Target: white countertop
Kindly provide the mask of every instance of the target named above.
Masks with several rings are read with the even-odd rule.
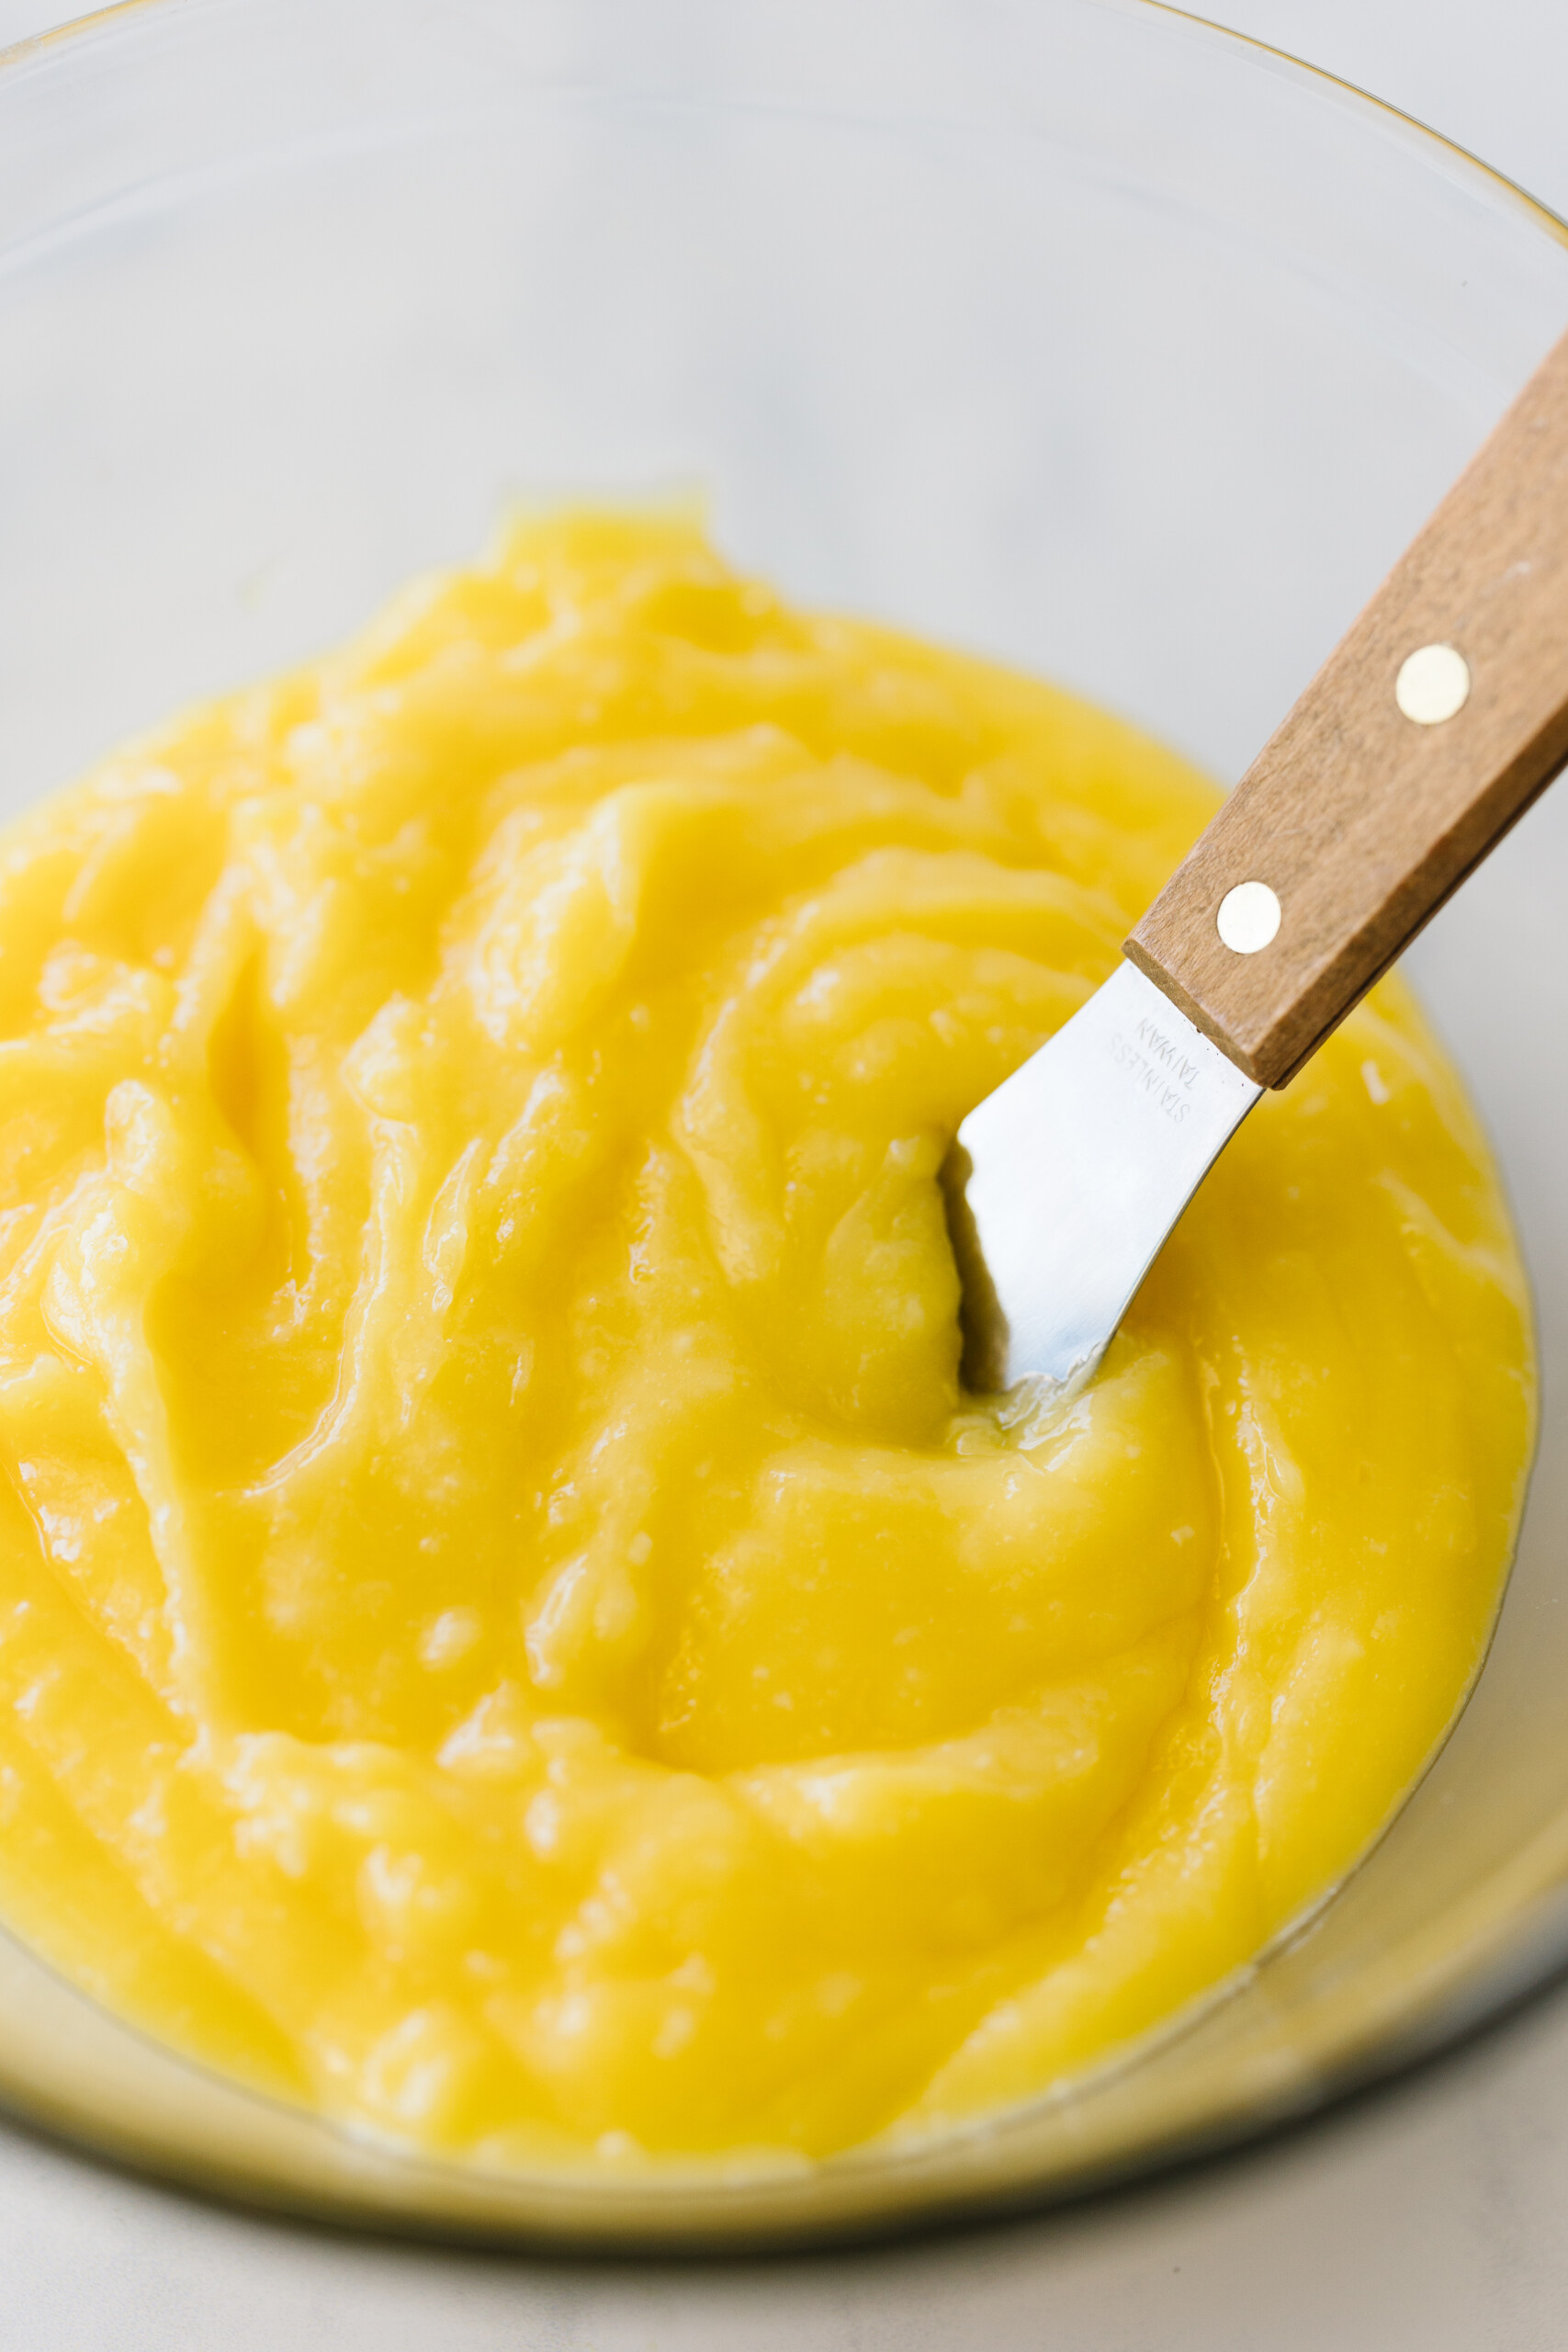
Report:
[[[289,2352],[319,2346],[344,2352],[1552,2352],[1568,2345],[1568,1990],[1562,1990],[1420,2074],[1291,2135],[1144,2188],[1035,2221],[840,2257],[715,2266],[608,2265],[464,2255],[319,2233],[234,2214],[152,2188],[0,2127],[0,2352]],[[1217,0],[1207,13],[1371,89],[1449,134],[1568,215],[1566,0]],[[43,28],[60,14],[47,0],[0,0],[0,44]]]

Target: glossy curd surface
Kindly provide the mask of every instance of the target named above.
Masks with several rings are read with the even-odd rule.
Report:
[[[1496,1177],[1460,1087],[1401,988],[1387,983],[1240,1133],[1159,1261],[1091,1390],[1032,1425],[959,1393],[955,1278],[935,1178],[956,1122],[1081,1002],[1214,803],[1212,788],[1166,750],[1060,693],[869,626],[799,613],[724,567],[682,517],[571,515],[517,527],[487,567],[419,587],[342,656],[174,723],[8,834],[0,870],[0,1916],[80,1984],[192,2055],[358,2127],[490,2162],[795,2161],[1013,2102],[1111,2054],[1219,1982],[1334,1884],[1386,1821],[1453,1716],[1483,1655],[1516,1531],[1534,1423],[1529,1305]]]

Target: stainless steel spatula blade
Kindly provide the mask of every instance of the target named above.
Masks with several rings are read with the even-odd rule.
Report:
[[[1028,1379],[1055,1389],[1089,1376],[1155,1257],[1210,1166],[1262,1091],[1134,966],[1124,962],[1066,1025],[963,1121],[945,1170],[949,1216],[964,1296],[964,1385],[977,1391],[1007,1390]]]

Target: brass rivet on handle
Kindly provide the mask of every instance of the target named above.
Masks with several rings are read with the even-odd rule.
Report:
[[[1265,881],[1249,880],[1234,887],[1222,900],[1216,914],[1216,927],[1223,944],[1237,955],[1252,955],[1268,946],[1278,933],[1282,917],[1280,898]]]
[[[1405,658],[1397,674],[1394,697],[1404,717],[1422,726],[1437,726],[1454,717],[1469,697],[1472,681],[1468,663],[1456,648],[1444,643],[1432,643],[1418,648]]]

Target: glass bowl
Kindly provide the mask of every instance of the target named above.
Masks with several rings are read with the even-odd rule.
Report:
[[[1238,773],[1568,315],[1568,235],[1512,187],[1401,117],[1273,53],[1137,0],[141,0],[0,60],[0,781],[17,807],[166,709],[322,648],[419,568],[468,556],[518,496],[702,486],[722,544],[799,598],[861,610],[1040,670],[1143,722],[1228,779]],[[1380,1847],[1307,1927],[1118,2065],[897,2157],[870,2149],[785,2176],[500,2174],[413,2161],[208,2076],[111,2019],[15,1945],[0,1941],[0,2089],[16,2112],[151,2170],[260,2202],[429,2232],[675,2246],[815,2239],[1059,2196],[1258,2131],[1431,2049],[1511,2001],[1568,1960],[1568,1108],[1556,1072],[1568,1026],[1568,795],[1549,796],[1432,929],[1411,959],[1500,1147],[1538,1291],[1546,1377],[1545,1431],[1523,1544],[1492,1657],[1457,1733]]]

